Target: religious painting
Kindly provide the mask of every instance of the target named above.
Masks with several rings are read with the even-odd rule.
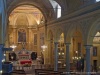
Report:
[[[93,56],[97,56],[97,47],[95,45],[93,48]]]
[[[44,33],[40,33],[40,44],[41,46],[44,45]]]
[[[34,34],[34,45],[37,45],[37,34]]]
[[[18,32],[18,41],[19,43],[26,42],[26,33],[25,29],[19,29]]]

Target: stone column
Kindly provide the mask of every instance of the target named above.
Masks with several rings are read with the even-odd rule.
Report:
[[[3,53],[2,48],[3,50],[3,44],[0,44],[0,73],[2,71],[2,65]],[[1,75],[2,74],[0,74],[0,75]]]
[[[0,0],[0,44],[4,43],[3,42],[3,32],[4,34],[3,30],[2,19],[2,11],[3,7],[2,9],[3,6],[2,1],[4,0]]]
[[[65,43],[66,47],[66,69],[67,75],[70,75],[70,58],[69,47],[70,43]]]
[[[91,70],[91,66],[90,53],[90,48],[93,46],[91,45],[85,45],[86,53],[86,75],[92,75],[90,74]]]
[[[54,42],[55,47],[54,54],[55,54],[54,57],[54,71],[58,71],[58,42]]]

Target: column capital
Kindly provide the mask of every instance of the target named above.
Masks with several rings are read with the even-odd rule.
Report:
[[[54,42],[54,44],[58,44],[58,42]]]
[[[66,45],[70,45],[72,43],[63,43]]]
[[[84,45],[86,49],[90,49],[93,45]]]

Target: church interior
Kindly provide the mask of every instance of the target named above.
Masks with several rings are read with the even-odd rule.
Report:
[[[71,75],[82,75],[91,75],[92,73],[95,75],[100,74],[100,52],[99,54],[100,46],[100,0],[0,0],[0,75],[7,75],[11,73],[16,70],[17,71],[22,70],[26,72],[26,73],[21,75],[40,75],[44,73],[43,75],[66,75],[64,74]],[[27,70],[29,74],[27,74]],[[29,72],[32,71],[31,73]],[[15,75],[17,74],[12,74]]]

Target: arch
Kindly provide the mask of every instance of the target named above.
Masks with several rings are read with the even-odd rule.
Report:
[[[55,40],[56,43],[60,38],[60,35],[65,32],[60,28],[58,28],[56,32],[54,40]]]
[[[64,44],[64,33],[61,33],[59,41],[62,41]]]
[[[84,40],[83,42],[84,38],[83,39],[84,35],[85,34],[81,34],[83,33],[81,28],[79,24],[76,22],[76,23],[72,25],[72,23],[70,26],[66,34],[66,43],[70,43],[70,48],[69,46],[70,53],[69,51],[70,55],[70,62],[73,62],[73,57],[77,56],[76,55],[76,50],[78,53],[79,58],[80,57],[84,55],[85,51],[84,50],[84,45],[83,47],[84,43]],[[77,25],[76,26],[76,24],[77,24]]]
[[[13,6],[9,6],[7,11],[8,15],[9,16],[12,11],[17,7],[23,5],[29,5],[34,6],[40,10],[46,19],[48,18],[49,11],[42,5],[41,6],[41,3],[39,7],[38,3],[31,1],[25,1],[19,0],[21,1],[12,2],[12,4],[10,4],[15,6],[11,7]]]
[[[23,17],[25,23],[26,22],[28,22],[23,24],[26,25],[34,26],[32,25],[36,26],[40,24],[42,20],[41,20],[43,17],[43,23],[45,23],[45,20],[43,15],[41,11],[37,8],[33,6],[27,5],[22,5],[14,9],[11,13],[9,17],[10,23],[10,25],[16,25],[16,21],[18,21],[19,20],[19,23],[21,21],[19,19],[21,19],[22,17],[20,16],[23,16],[24,18]],[[25,21],[25,15],[26,17],[27,20]],[[21,22],[23,22],[23,21],[22,19]],[[24,10],[21,10],[22,9]],[[30,11],[27,11],[28,10]]]
[[[93,43],[94,36],[95,36],[98,31],[100,31],[100,18],[94,22],[90,28],[89,33],[87,39],[87,44],[88,44],[92,45]]]
[[[75,32],[79,32],[81,35],[83,33],[82,30],[80,26],[76,25],[71,25],[68,30],[68,31],[66,35],[66,42],[70,43],[71,39],[71,36],[72,38]],[[83,38],[84,34],[83,34],[82,39],[83,40],[84,40],[84,36]],[[81,37],[79,36],[74,36],[77,37]]]
[[[53,33],[52,33],[52,30],[50,30],[48,31],[48,38],[47,41],[50,41],[51,40],[51,36],[53,38]],[[53,40],[53,39],[52,39]]]

